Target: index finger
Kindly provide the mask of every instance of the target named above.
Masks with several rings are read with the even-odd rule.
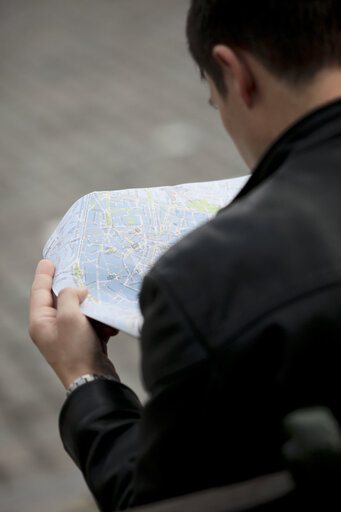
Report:
[[[30,305],[31,313],[35,312],[42,307],[53,307],[52,284],[54,273],[54,266],[52,262],[48,260],[41,260],[38,264],[36,270],[35,277],[32,285],[31,292]]]

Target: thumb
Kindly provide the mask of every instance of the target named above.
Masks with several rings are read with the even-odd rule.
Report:
[[[85,286],[77,288],[68,287],[61,290],[58,295],[57,302],[57,315],[60,319],[62,317],[72,319],[72,317],[80,312],[79,305],[84,301],[88,294],[88,290]]]

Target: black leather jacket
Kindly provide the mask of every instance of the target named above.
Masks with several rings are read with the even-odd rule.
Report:
[[[341,420],[340,382],[341,304],[341,101],[336,101],[310,113],[286,131],[268,150],[244,188],[232,204],[220,211],[216,218],[187,236],[164,255],[145,278],[140,298],[141,307],[145,320],[141,338],[143,379],[151,397],[144,408],[130,389],[120,383],[99,381],[84,385],[71,394],[62,408],[60,420],[61,435],[66,449],[79,466],[101,510],[106,512],[242,480],[282,468],[281,447],[284,440],[281,418],[292,409],[324,403]]]

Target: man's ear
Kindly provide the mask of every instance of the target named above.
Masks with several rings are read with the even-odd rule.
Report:
[[[239,53],[238,53],[228,46],[222,45],[218,45],[213,48],[213,55],[216,60],[222,69],[228,90],[232,87],[235,87],[243,103],[249,108],[251,108],[253,103],[255,88],[255,82],[253,74],[245,58]]]

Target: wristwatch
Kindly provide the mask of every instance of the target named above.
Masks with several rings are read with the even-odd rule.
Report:
[[[118,382],[116,378],[110,375],[87,374],[86,374],[81,376],[74,380],[67,390],[67,396],[69,396],[74,390],[83,385],[89,382],[91,382],[95,380],[107,380],[114,381]]]

